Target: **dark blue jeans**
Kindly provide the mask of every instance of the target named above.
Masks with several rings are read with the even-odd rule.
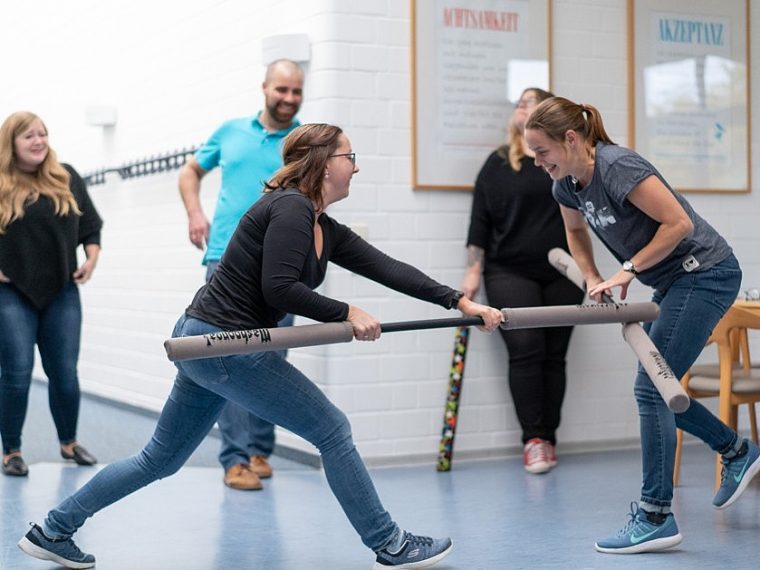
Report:
[[[272,454],[275,444],[275,425],[251,413],[234,403],[230,401],[224,408],[217,421],[221,436],[221,446],[219,456],[219,461],[226,470],[237,464],[248,463],[251,456],[258,455],[268,457]],[[210,280],[219,262],[210,260],[207,264],[206,281]],[[293,315],[288,314],[279,322],[277,326],[292,326],[294,321]],[[274,352],[284,359],[287,355],[287,350]]]
[[[272,352],[247,354],[176,362],[178,370],[174,386],[161,414],[154,435],[144,449],[135,456],[112,463],[100,471],[86,484],[49,513],[43,524],[45,533],[52,537],[70,536],[98,511],[158,479],[168,477],[182,466],[211,429],[227,400],[235,402],[243,408],[291,431],[313,444],[320,452],[327,481],[349,520],[366,546],[376,551],[388,545],[400,530],[381,503],[365,466],[354,445],[349,422],[345,414],[332,403],[316,385],[288,362]],[[181,316],[172,337],[199,335],[220,332],[219,328],[191,317]]]
[[[57,431],[59,441],[63,444],[75,442],[80,400],[77,366],[80,346],[81,320],[81,304],[77,285],[71,281],[44,309],[38,310],[11,284],[0,284],[0,430],[4,454],[21,449],[21,437],[26,414],[34,360],[35,343],[39,350],[44,371],[49,381],[48,389],[49,405]]]
[[[679,278],[664,292],[656,291],[652,299],[660,306],[660,314],[657,320],[644,326],[650,337],[669,365],[677,378],[681,378],[699,356],[715,326],[735,300],[740,286],[742,272],[734,255],[707,270],[687,274]],[[687,412],[675,415],[669,410],[644,370],[639,366],[634,389],[639,411],[643,467],[643,481],[639,506],[651,511],[669,510],[673,495],[673,475],[677,427],[699,438],[717,453],[724,454],[732,450],[739,436],[696,400],[692,400]]]

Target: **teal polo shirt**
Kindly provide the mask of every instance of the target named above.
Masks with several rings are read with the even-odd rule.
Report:
[[[265,182],[282,166],[281,149],[284,137],[301,124],[296,120],[289,128],[269,133],[261,123],[258,116],[233,119],[222,124],[195,154],[200,167],[207,171],[221,165],[221,186],[211,225],[209,238],[203,264],[220,259],[242,216],[261,197]]]

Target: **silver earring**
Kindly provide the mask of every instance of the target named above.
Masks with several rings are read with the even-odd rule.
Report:
[[[327,172],[325,172],[325,178],[328,178],[329,177],[329,173]]]

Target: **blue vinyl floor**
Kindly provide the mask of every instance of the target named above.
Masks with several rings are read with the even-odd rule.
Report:
[[[638,496],[640,471],[638,450],[561,455],[559,466],[548,475],[536,476],[524,473],[520,457],[456,462],[451,473],[437,473],[433,465],[372,469],[372,475],[386,507],[401,526],[416,533],[451,536],[455,543],[454,552],[436,567],[442,570],[559,569],[669,569],[718,568],[747,569],[760,567],[760,477],[753,481],[740,502],[723,512],[712,508],[714,456],[700,444],[685,447],[681,486],[676,491],[674,510],[685,541],[678,547],[665,553],[622,556],[595,553],[593,541],[618,529],[626,522],[629,502]],[[218,439],[208,438],[180,473],[142,490],[97,514],[76,536],[79,546],[97,556],[99,570],[205,570],[250,569],[273,570],[347,570],[371,568],[375,557],[362,544],[340,510],[320,470],[277,457],[273,458],[275,473],[262,492],[241,492],[228,489],[221,483],[222,470],[216,463]],[[30,520],[40,521],[48,509],[89,479],[96,469],[77,467],[59,460],[42,387],[34,385],[23,450],[31,471],[28,478],[0,477],[0,569],[53,570],[58,566],[29,558],[15,547]],[[155,419],[84,398],[80,423],[80,439],[104,463],[136,451],[151,433]]]

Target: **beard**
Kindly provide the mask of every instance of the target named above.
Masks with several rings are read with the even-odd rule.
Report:
[[[299,106],[295,106],[280,103],[273,105],[268,105],[267,108],[269,115],[278,122],[282,123],[291,122],[299,110]]]

